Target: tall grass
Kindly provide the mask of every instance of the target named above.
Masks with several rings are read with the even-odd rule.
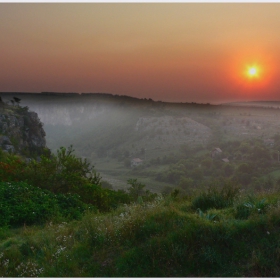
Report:
[[[202,192],[197,196],[193,199],[192,204],[193,208],[198,209],[198,208],[204,211],[212,208],[219,209],[220,209],[232,206],[240,191],[240,187],[233,185],[233,183],[228,181],[229,182],[224,182],[222,186],[219,187],[219,184],[211,184],[208,188],[208,189]]]
[[[235,218],[238,205],[243,205],[250,202],[247,196],[234,200],[226,199],[228,205],[221,208],[203,210],[195,211],[193,207],[194,201],[185,201],[180,198],[169,200],[167,204],[165,199],[159,197],[156,201],[122,206],[112,212],[105,214],[87,212],[80,221],[74,221],[67,223],[56,223],[49,222],[44,226],[28,226],[16,229],[0,228],[0,275],[6,277],[162,277],[274,277],[280,274],[280,234],[279,230],[280,220],[280,193],[270,194],[266,201],[257,194],[251,202],[254,210],[246,219]],[[262,201],[266,205],[263,212],[258,211],[255,207],[260,206]]]

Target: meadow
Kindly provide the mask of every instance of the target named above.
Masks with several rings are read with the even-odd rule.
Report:
[[[279,266],[280,250],[279,238],[280,212],[280,192],[276,190],[267,193],[251,194],[240,193],[238,187],[227,182],[219,187],[212,187],[191,197],[181,197],[174,193],[168,196],[157,196],[154,201],[146,202],[140,201],[120,206],[115,210],[105,213],[86,212],[80,220],[74,220],[66,222],[56,222],[49,220],[45,224],[12,228],[2,227],[0,231],[0,263],[0,275],[6,277],[278,277],[280,270]]]

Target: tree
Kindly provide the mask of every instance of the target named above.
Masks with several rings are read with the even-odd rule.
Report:
[[[206,168],[210,168],[212,164],[212,160],[208,158],[207,158],[205,159],[201,162],[201,165]]]
[[[13,97],[15,103],[16,102],[18,105],[19,106],[21,99],[16,97]]]
[[[242,142],[239,147],[238,150],[242,152],[242,153],[246,153],[250,152],[251,148],[252,147],[248,144],[250,143]]]
[[[245,163],[241,163],[237,168],[236,172],[237,171],[239,173],[251,173],[252,170],[250,166],[248,165],[250,164]]]
[[[233,175],[234,171],[234,166],[232,164],[228,163],[225,165],[224,164],[223,171],[224,169],[224,174],[229,177],[229,176]]]
[[[201,169],[199,168],[195,168],[191,173],[191,177],[196,180],[200,180],[203,179],[203,173]]]
[[[32,184],[36,186],[40,187],[44,189],[48,189],[53,192],[58,193],[79,193],[78,190],[84,188],[84,186],[91,184],[94,185],[100,185],[101,177],[95,171],[93,166],[88,163],[86,159],[82,160],[74,155],[74,150],[72,146],[68,148],[62,147],[58,150],[56,155],[46,156],[41,156],[41,162],[34,161],[36,160],[31,161],[27,168],[26,173],[26,179]]]
[[[178,183],[178,187],[183,188],[181,189],[187,190],[191,189],[193,187],[194,183],[193,179],[184,177],[183,176],[180,180],[179,185]]]
[[[144,195],[144,191],[145,185],[137,181],[137,179],[128,179],[127,183],[131,186],[128,189],[129,194],[132,198],[135,202],[136,201],[138,197]]]

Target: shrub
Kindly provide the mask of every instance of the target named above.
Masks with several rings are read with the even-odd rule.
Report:
[[[17,156],[11,155],[2,155],[0,163],[0,181],[7,182],[14,182],[13,185],[18,187],[22,184],[15,185],[15,182],[25,182],[30,185],[37,187],[35,196],[44,190],[50,198],[51,194],[46,191],[56,194],[56,203],[64,205],[58,209],[59,215],[75,218],[79,218],[81,213],[83,208],[80,203],[92,204],[91,209],[97,209],[101,211],[107,211],[116,207],[122,203],[128,203],[132,200],[129,195],[123,191],[117,191],[101,188],[101,178],[94,170],[86,160],[83,160],[73,155],[74,151],[71,146],[67,149],[62,147],[57,151],[57,155],[50,156],[46,155],[41,156],[41,161],[37,161],[33,160],[29,163],[27,163]],[[8,208],[5,211],[2,207],[2,216],[10,216],[6,212]],[[27,220],[33,223],[29,217]],[[34,218],[37,222],[38,217]],[[39,192],[38,188],[42,189]],[[30,193],[30,200],[32,196]],[[32,193],[35,189],[31,190]]]
[[[77,195],[56,195],[46,190],[43,190],[37,187],[32,186],[24,182],[0,182],[0,226],[10,225],[37,224],[43,223],[50,219],[62,217],[70,219],[75,219],[80,218],[82,213],[89,207],[79,199]]]
[[[5,155],[7,156],[1,158],[0,167],[0,181],[7,181],[5,182],[14,181],[18,181],[25,177],[25,169],[26,165],[19,157],[12,155]]]
[[[144,191],[145,185],[140,182],[137,181],[137,179],[130,179],[126,182],[131,186],[128,189],[129,194],[134,201],[136,201],[138,197],[138,196],[142,196],[144,193]]]
[[[145,202],[152,201],[156,198],[157,194],[153,193],[148,190],[144,190],[145,186],[143,183],[137,181],[137,179],[128,179],[127,183],[131,186],[128,189],[128,194],[131,201],[138,201],[138,198],[141,197],[140,200],[142,200]]]
[[[100,185],[88,184],[87,184],[75,189],[75,193],[79,194],[80,197],[82,201],[88,204],[91,204],[101,211],[108,211],[117,207],[119,204],[128,203],[130,202],[130,198],[128,194],[125,192],[121,190],[116,191],[102,188]]]
[[[201,192],[198,196],[194,198],[192,202],[192,206],[195,210],[199,208],[203,211],[207,210],[212,208],[219,209],[225,208],[233,205],[234,200],[238,194],[240,190],[238,186],[234,186],[229,180],[228,182],[224,182],[224,184],[221,189],[217,183],[217,186],[209,186],[209,188],[205,191]]]
[[[257,214],[263,214],[265,213],[267,209],[269,204],[267,203],[265,199],[258,200],[258,199],[252,196],[248,196],[247,200],[244,204],[244,202],[237,205],[235,211],[235,218],[238,219],[248,219],[249,216],[254,213]]]
[[[0,180],[5,182],[16,181],[25,181],[34,186],[49,190],[55,193],[75,193],[77,188],[79,188],[86,184],[91,184],[100,185],[101,176],[94,171],[94,167],[90,165],[87,161],[77,157],[73,154],[74,150],[71,145],[68,149],[62,147],[58,150],[56,155],[42,155],[40,161],[33,160],[29,163],[27,163],[17,156],[9,155],[5,157],[1,157],[0,168]]]
[[[68,149],[61,147],[58,151],[57,149],[57,154],[49,157],[43,155],[40,162],[33,160],[28,166],[26,172],[26,179],[32,184],[42,188],[47,189],[55,193],[75,193],[76,189],[88,183],[95,184],[99,185],[101,180],[100,176],[96,173],[91,165],[87,161],[77,157],[73,154],[74,150],[71,145]]]

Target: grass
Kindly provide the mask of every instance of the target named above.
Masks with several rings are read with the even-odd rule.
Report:
[[[137,177],[140,181],[146,185],[146,189],[150,190],[153,192],[161,192],[163,188],[170,184],[164,183],[164,186],[160,185],[159,187],[159,182],[153,179],[153,176],[149,175],[152,173],[156,174],[156,173],[164,170],[170,165],[166,164],[162,165],[152,166],[148,168],[149,176],[146,169],[142,170],[135,171],[130,168],[126,168],[123,163],[115,159],[98,158],[94,160],[94,165],[103,178],[111,178],[114,182],[114,186],[118,189],[127,189],[128,185],[127,184],[127,180],[131,178]]]
[[[280,193],[271,193],[265,198],[265,194],[252,196],[237,197],[234,202],[221,209],[214,208],[197,211],[193,206],[193,198],[185,199],[170,197],[165,198],[159,197],[156,201],[144,204],[125,205],[112,212],[105,214],[86,213],[80,221],[55,224],[50,222],[43,226],[34,226],[18,228],[0,228],[0,275],[4,277],[151,277],[274,277],[279,275],[280,271],[280,234],[279,230],[280,220]],[[256,207],[251,207],[248,215],[239,219],[237,215],[240,205],[245,205],[250,202]],[[257,211],[261,203],[265,204],[265,211]]]
[[[266,177],[270,176],[276,180],[280,178],[280,170],[276,170],[272,172],[271,172],[268,174],[261,177],[262,178],[268,178]]]

